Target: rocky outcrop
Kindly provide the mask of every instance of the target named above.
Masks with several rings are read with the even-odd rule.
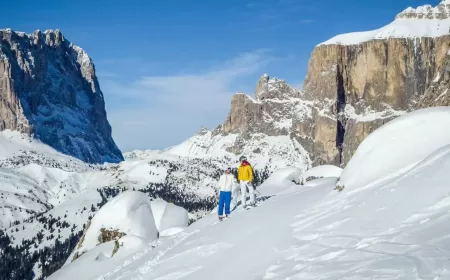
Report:
[[[233,96],[229,115],[223,125],[222,132],[226,134],[233,133],[249,134],[250,133],[262,133],[269,136],[288,135],[292,126],[292,121],[297,118],[303,118],[308,113],[307,109],[300,98],[301,92],[289,86],[285,81],[274,78],[270,79],[268,75],[264,74],[258,81],[255,94],[256,99],[242,93],[239,93]]]
[[[38,31],[28,35],[23,33],[10,30],[0,30],[0,130],[10,129],[30,134],[59,151],[91,163],[118,162],[123,160],[122,154],[112,139],[110,126],[107,119],[103,95],[96,77],[94,64],[87,54],[80,48],[69,42],[59,30],[42,32]]]

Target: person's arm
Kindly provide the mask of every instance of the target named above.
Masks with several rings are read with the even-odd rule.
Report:
[[[248,170],[248,174],[249,182],[252,182],[253,180],[253,171],[251,166],[249,164],[247,170]]]
[[[220,192],[221,186],[222,186],[224,182],[223,181],[223,176],[220,176],[220,177],[216,186],[217,191]]]

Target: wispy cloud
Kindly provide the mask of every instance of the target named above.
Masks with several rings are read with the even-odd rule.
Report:
[[[223,122],[228,112],[232,94],[240,89],[242,79],[251,78],[262,73],[264,66],[276,59],[268,50],[257,50],[252,52],[246,53],[194,73],[168,76],[144,76],[128,83],[122,83],[106,77],[101,81],[103,90],[107,99],[108,117],[113,128],[113,135],[120,148],[125,151],[137,148],[162,148],[178,143],[194,133],[202,124],[212,128]]]

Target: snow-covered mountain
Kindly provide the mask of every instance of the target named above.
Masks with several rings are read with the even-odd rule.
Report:
[[[52,279],[81,278],[74,272],[85,271],[103,279],[155,279],[159,277],[220,279],[224,277],[240,279],[277,279],[295,275],[305,279],[324,277],[331,279],[389,277],[394,275],[414,280],[413,271],[422,278],[446,276],[445,265],[426,265],[430,259],[446,257],[443,252],[431,253],[429,239],[441,246],[445,243],[444,228],[437,220],[447,218],[444,184],[448,138],[442,128],[448,125],[448,110],[444,108],[424,110],[409,114],[414,109],[448,104],[449,68],[449,38],[448,34],[450,2],[444,1],[436,7],[427,6],[406,9],[391,23],[376,31],[340,35],[316,47],[312,54],[304,89],[299,91],[282,80],[262,75],[253,94],[238,93],[232,97],[229,116],[214,131],[202,128],[197,134],[180,144],[161,151],[134,151],[121,155],[113,141],[93,63],[84,51],[67,41],[59,31],[35,32],[29,35],[9,30],[0,31],[0,150],[0,279],[39,279],[45,278],[66,264]],[[112,241],[80,251],[77,245],[101,207],[126,190],[139,191],[151,199],[162,199],[187,210],[191,226],[177,235],[161,238],[149,245],[147,240],[124,237],[124,251],[113,255],[116,244]],[[255,170],[255,183],[261,196],[267,200],[258,208],[246,213],[238,209],[231,220],[217,226],[213,216],[203,217],[216,207],[215,185],[220,174],[228,166],[237,168],[239,155],[247,156]],[[224,252],[232,267],[241,267],[240,261],[258,259],[257,247],[266,257],[247,270],[236,269],[217,276],[220,260],[217,253]],[[432,187],[433,194],[428,198],[418,184]],[[375,256],[400,265],[392,270]],[[413,188],[418,194],[408,202],[403,200]],[[414,257],[418,268],[404,269]],[[328,165],[309,169],[322,164],[347,165],[344,170]],[[357,270],[362,258],[367,269]],[[71,262],[77,252],[85,257]],[[159,235],[162,223],[154,222]],[[333,192],[339,177],[339,192]],[[187,265],[176,261],[180,255]],[[225,235],[238,229],[240,234]],[[395,207],[405,203],[404,211]],[[221,241],[211,241],[211,235]],[[265,181],[272,172],[277,173]]]
[[[445,73],[448,69],[450,36],[450,2],[443,1],[435,7],[429,5],[404,9],[392,22],[377,30],[339,35],[317,46],[312,52],[303,91],[297,90],[284,81],[264,74],[257,83],[254,94],[238,93],[232,97],[229,115],[224,122],[212,131],[204,129],[180,145],[168,149],[172,154],[194,157],[223,157],[234,158],[244,153],[255,162],[273,169],[291,165],[305,170],[312,166],[323,164],[346,165],[359,145],[371,132],[392,119],[419,108],[445,104],[445,91],[448,85]],[[266,158],[271,158],[275,163],[268,163]],[[439,97],[441,101],[431,101]]]
[[[118,162],[123,160],[122,154],[114,142],[111,135],[111,128],[107,120],[103,95],[96,77],[94,64],[85,51],[67,40],[59,30],[36,31],[30,34],[8,30],[0,30],[0,131],[7,129],[24,132],[31,135],[61,152],[91,163]]]
[[[277,171],[258,189],[266,199],[255,209],[245,210],[239,208],[231,214],[231,218],[222,222],[217,221],[215,212],[171,237],[154,242],[133,242],[123,241],[123,254],[117,256],[113,254],[114,242],[106,246],[98,245],[84,261],[69,263],[48,279],[54,280],[67,279],[232,279],[444,279],[450,278],[450,254],[448,250],[450,210],[448,179],[448,170],[450,166],[450,134],[443,132],[442,127],[448,127],[450,120],[450,108],[444,107],[423,109],[400,117],[376,130],[360,146],[341,174],[339,169],[327,167],[317,169],[312,173],[320,179],[311,180],[302,185],[297,185],[291,181],[303,173],[297,168],[287,168]]]

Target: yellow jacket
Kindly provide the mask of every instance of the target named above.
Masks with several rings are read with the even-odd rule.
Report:
[[[241,181],[247,181],[252,182],[253,178],[253,174],[252,167],[247,163],[248,164],[241,165],[239,166],[238,171],[238,180]]]

